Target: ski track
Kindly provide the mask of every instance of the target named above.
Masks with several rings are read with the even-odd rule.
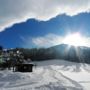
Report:
[[[44,61],[43,64],[41,61],[40,64],[41,65],[40,67],[38,62],[38,65],[35,69],[34,67],[34,71],[31,73],[26,73],[14,72],[6,70],[4,71],[0,71],[0,90],[85,90],[85,88],[79,83],[88,83],[86,82],[77,82],[66,76],[59,70],[54,67],[54,65],[45,65],[43,66]],[[50,61],[49,62],[50,64]]]

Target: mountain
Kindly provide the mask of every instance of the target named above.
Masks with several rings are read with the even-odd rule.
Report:
[[[48,51],[52,51],[54,56],[55,56],[55,58],[69,60],[75,62],[83,62],[90,63],[90,48],[89,47],[79,46],[76,47],[76,46],[64,44],[59,44],[61,45],[58,45],[48,48]]]

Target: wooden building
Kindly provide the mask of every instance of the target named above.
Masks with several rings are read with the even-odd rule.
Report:
[[[15,71],[24,72],[32,72],[33,70],[33,68],[34,64],[16,64],[15,67]]]

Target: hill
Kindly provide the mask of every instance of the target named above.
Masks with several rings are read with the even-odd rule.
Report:
[[[30,49],[20,49],[23,53],[25,57],[31,58],[33,61],[37,60],[41,61],[39,60],[43,61],[41,60],[52,59],[62,59],[74,62],[75,62],[90,63],[90,48],[89,47],[77,46],[79,47],[72,46],[65,44],[62,44],[58,45],[52,47],[46,48],[42,48],[36,49],[38,48]]]

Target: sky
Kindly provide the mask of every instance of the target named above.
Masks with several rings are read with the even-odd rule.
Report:
[[[9,48],[24,47],[22,48],[48,47],[60,44],[62,44],[65,37],[69,34],[77,33],[78,32],[81,34],[82,38],[84,37],[86,45],[86,46],[90,47],[90,0],[50,0],[0,0],[0,45],[4,47],[5,48]]]

